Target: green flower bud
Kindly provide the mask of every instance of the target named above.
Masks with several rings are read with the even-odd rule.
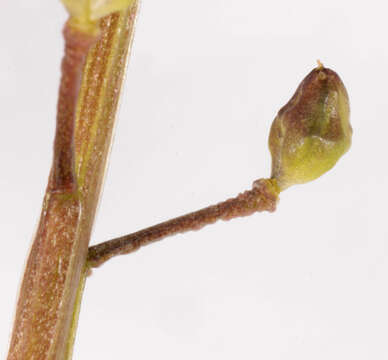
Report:
[[[351,144],[352,130],[349,120],[349,104],[347,92],[339,76],[333,71],[324,67],[319,62],[319,66],[310,72],[301,83],[293,96],[287,104],[281,108],[272,125],[269,138],[269,146],[272,157],[272,178],[276,179],[281,190],[295,184],[299,184],[314,180],[332,168],[341,156],[349,149]]]

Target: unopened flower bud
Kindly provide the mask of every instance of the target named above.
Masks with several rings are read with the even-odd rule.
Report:
[[[333,71],[324,67],[319,62],[319,66],[310,72],[301,83],[293,96],[287,104],[281,108],[272,125],[269,138],[269,146],[272,157],[272,178],[276,179],[281,190],[295,184],[299,184],[314,180],[332,168],[343,154],[347,152],[351,144],[352,130],[349,120],[349,104],[347,92],[339,76]]]

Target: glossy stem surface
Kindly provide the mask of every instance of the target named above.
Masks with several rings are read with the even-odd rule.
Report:
[[[88,263],[89,267],[98,267],[114,256],[127,254],[137,250],[141,247],[176,234],[194,230],[198,230],[207,225],[212,224],[219,220],[228,220],[239,217],[248,216],[256,212],[265,211],[275,212],[279,192],[276,183],[270,179],[261,179],[255,182],[252,189],[240,194],[236,197],[217,204],[156,225],[137,232],[108,241],[89,248]]]

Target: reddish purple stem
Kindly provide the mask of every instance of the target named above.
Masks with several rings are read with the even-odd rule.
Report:
[[[118,255],[128,254],[142,247],[151,243],[176,234],[194,230],[198,230],[207,225],[212,224],[219,220],[229,220],[237,217],[248,216],[256,212],[265,211],[275,212],[279,192],[276,184],[273,179],[261,179],[255,182],[252,189],[240,194],[236,197],[217,204],[150,227],[131,234],[127,235],[90,247],[88,257],[88,263],[90,267],[98,267],[111,258]]]

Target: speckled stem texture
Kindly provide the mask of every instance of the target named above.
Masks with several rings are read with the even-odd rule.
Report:
[[[27,262],[18,301],[8,360],[29,360],[70,359],[79,305],[82,289],[89,241],[102,185],[114,127],[116,111],[137,9],[136,5],[120,13],[113,14],[101,20],[101,30],[97,43],[95,38],[78,32],[66,26],[64,31],[66,43],[58,105],[57,128],[54,146],[54,158],[39,224]]]
[[[194,230],[198,230],[207,225],[212,224],[219,220],[228,220],[239,217],[252,215],[255,212],[266,211],[275,212],[279,192],[275,181],[271,179],[260,179],[255,182],[252,189],[240,194],[236,197],[232,198],[220,203],[156,225],[137,232],[108,241],[89,248],[88,263],[89,267],[98,267],[114,256],[127,254],[137,250],[141,247],[162,239],[176,234]]]

